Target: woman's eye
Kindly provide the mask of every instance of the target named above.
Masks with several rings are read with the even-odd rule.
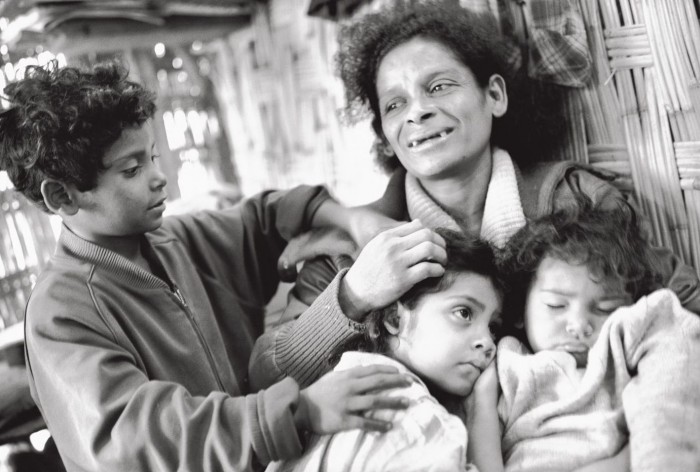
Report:
[[[431,87],[430,92],[433,93],[440,92],[446,90],[448,86],[449,85],[444,83],[440,83]]]
[[[398,103],[396,102],[391,102],[387,104],[384,109],[385,113],[388,113],[397,109],[398,107]]]
[[[473,316],[473,311],[471,308],[467,307],[462,307],[464,308],[457,309],[454,313],[461,318],[468,321],[471,321]]]

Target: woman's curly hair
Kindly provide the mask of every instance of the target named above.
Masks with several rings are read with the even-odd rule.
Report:
[[[530,222],[510,239],[499,258],[499,264],[503,273],[508,274],[509,289],[507,307],[503,310],[509,317],[504,320],[511,330],[522,323],[528,291],[539,266],[547,256],[575,265],[585,265],[596,282],[615,285],[629,294],[634,301],[660,287],[661,279],[657,269],[655,255],[634,209],[623,200],[614,208],[596,208],[589,198],[579,195],[577,205]]]
[[[82,192],[96,187],[98,175],[103,168],[102,158],[109,147],[118,139],[125,128],[141,125],[152,116],[155,110],[154,95],[139,84],[127,79],[128,72],[123,66],[115,62],[97,65],[90,72],[71,67],[59,68],[55,61],[44,67],[31,66],[26,69],[24,78],[5,87],[5,94],[11,107],[0,115],[0,169],[6,170],[16,188],[47,212],[41,192],[41,182],[48,177],[74,186]]]
[[[502,117],[494,119],[491,143],[508,150],[519,163],[526,165],[533,161],[543,160],[541,156],[556,148],[563,137],[563,111],[561,97],[550,87],[531,81],[521,71],[515,72],[509,64],[515,52],[515,45],[502,35],[493,15],[471,11],[462,7],[454,0],[409,1],[399,0],[381,10],[367,14],[341,28],[338,39],[339,50],[336,56],[336,67],[345,88],[346,105],[345,114],[349,121],[365,118],[368,109],[372,116],[372,126],[378,138],[375,145],[376,162],[389,173],[401,165],[383,135],[376,86],[377,72],[382,60],[389,51],[415,37],[431,38],[445,45],[471,70],[480,86],[486,87],[492,74],[500,74],[506,82],[509,99],[508,112]]]
[[[474,273],[489,278],[497,291],[502,298],[506,291],[506,283],[499,270],[495,253],[493,247],[486,241],[465,235],[448,229],[439,228],[435,231],[442,236],[446,243],[447,261],[444,274],[440,277],[427,278],[415,285],[397,301],[410,310],[417,306],[424,295],[443,291],[453,284],[457,275],[464,273]],[[350,340],[339,347],[331,359],[332,363],[337,361],[343,352],[354,350],[387,354],[391,335],[386,328],[384,322],[398,326],[399,316],[396,302],[388,306],[371,312],[367,316],[364,323],[365,327],[364,335]]]

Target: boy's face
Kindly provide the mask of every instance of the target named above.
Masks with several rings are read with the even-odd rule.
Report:
[[[139,235],[156,229],[161,225],[166,196],[164,189],[167,180],[154,161],[154,142],[152,130],[149,121],[142,126],[124,129],[120,137],[106,152],[103,158],[105,168],[98,177],[97,185],[94,189],[83,192],[77,192],[76,197],[79,209],[68,222],[71,229],[82,237],[97,243],[109,241],[109,238]]]
[[[501,298],[489,278],[473,273],[459,273],[450,287],[443,291],[424,295],[412,311],[399,305],[400,322],[399,331],[391,342],[393,356],[426,381],[453,395],[465,396],[471,393],[475,381],[492,360],[495,354],[495,347],[490,328],[491,322],[499,317],[501,308]]]
[[[585,264],[574,265],[556,258],[546,257],[540,264],[530,287],[526,302],[524,323],[528,341],[534,352],[545,350],[565,351],[573,355],[579,367],[586,367],[588,352],[597,339],[602,325],[610,314],[618,307],[632,303],[631,297],[615,284],[600,283],[595,281]]]

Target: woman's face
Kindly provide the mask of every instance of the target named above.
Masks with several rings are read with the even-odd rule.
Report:
[[[394,48],[383,58],[378,69],[376,85],[383,133],[402,164],[408,172],[422,180],[447,178],[464,173],[469,174],[482,160],[490,158],[490,141],[493,117],[503,116],[507,108],[507,98],[503,78],[493,74],[485,88],[480,86],[471,70],[460,61],[449,48],[437,41],[420,37],[416,37]]]

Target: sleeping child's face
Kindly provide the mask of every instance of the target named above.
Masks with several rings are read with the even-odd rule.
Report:
[[[617,308],[631,303],[631,297],[616,283],[597,282],[585,264],[575,265],[556,258],[545,257],[539,266],[531,284],[526,301],[524,322],[527,339],[534,352],[549,350],[565,351],[573,355],[579,367],[586,367],[588,352],[599,336],[601,327],[609,315]]]
[[[410,310],[399,303],[399,327],[386,326],[393,335],[390,341],[391,355],[409,368],[420,377],[429,383],[452,395],[465,396],[470,393],[477,378],[493,359],[496,350],[490,328],[491,323],[499,318],[502,302],[500,295],[489,278],[475,273],[461,272],[454,275],[453,283],[442,291],[423,295],[414,309]]]

